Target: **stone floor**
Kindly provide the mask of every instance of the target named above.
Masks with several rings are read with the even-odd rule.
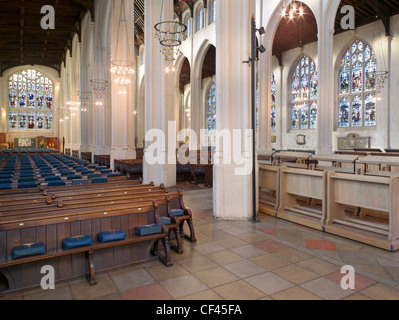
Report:
[[[172,252],[174,267],[166,268],[158,261],[98,275],[98,285],[91,287],[84,278],[57,285],[55,290],[45,291],[39,289],[5,297],[2,299],[46,300],[214,300],[255,300],[259,299],[288,300],[370,300],[378,300],[399,299],[399,252],[392,253],[352,241],[263,215],[259,215],[260,223],[255,224],[245,221],[219,221],[213,218],[212,209],[212,190],[185,184],[178,187],[183,190],[186,205],[192,208],[198,242],[194,244],[184,240],[184,254],[178,255]],[[354,291],[341,289],[341,268],[344,264],[354,266],[356,283]]]

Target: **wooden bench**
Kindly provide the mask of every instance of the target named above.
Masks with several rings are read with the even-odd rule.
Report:
[[[191,210],[183,205],[183,193],[175,193],[169,194],[166,189],[150,185],[151,191],[144,192],[145,186],[134,186],[135,195],[128,197],[124,195],[99,197],[97,204],[93,202],[82,205],[85,200],[92,198],[89,193],[84,195],[73,191],[70,202],[66,191],[63,197],[65,201],[64,206],[60,208],[42,203],[37,209],[30,209],[19,208],[10,204],[9,208],[0,212],[0,272],[7,278],[9,285],[9,291],[38,286],[38,275],[29,277],[33,270],[38,270],[42,265],[47,264],[57,266],[57,281],[65,280],[81,276],[89,270],[88,281],[92,284],[96,283],[95,276],[96,272],[103,271],[122,266],[151,260],[157,258],[167,266],[171,266],[170,252],[171,248],[179,253],[183,252],[181,240],[183,236],[192,241],[196,241]],[[12,260],[10,255],[13,247],[26,243],[35,243],[40,241],[45,243],[47,251],[44,255]],[[135,227],[141,225],[160,223],[161,212],[172,218],[172,224],[162,226],[162,233],[145,237],[135,235]],[[93,246],[70,250],[64,250],[61,246],[62,239],[72,236],[79,236],[84,234],[90,234],[94,241]],[[108,243],[100,243],[96,240],[96,236],[99,232],[114,229],[124,230],[128,235],[127,240]],[[172,217],[171,209],[184,209],[184,215],[180,217]],[[183,222],[187,222],[190,229],[190,236],[184,236]],[[163,254],[159,254],[158,245],[162,241]],[[175,237],[170,237],[173,231]],[[169,242],[175,240],[176,244]]]
[[[307,169],[308,168],[310,163],[310,159],[313,155],[312,153],[300,152],[295,152],[283,151],[278,153],[274,154],[274,159],[277,161],[278,165],[282,165],[291,167],[296,168],[303,168]]]
[[[329,172],[328,181],[328,215],[324,231],[388,250],[394,251],[399,249],[399,204],[398,200],[399,188],[399,177],[384,177],[357,175],[351,175]],[[356,211],[348,210],[348,207],[355,207],[360,209]]]
[[[327,171],[318,171],[298,169],[295,168],[281,167],[280,176],[280,195],[279,208],[276,217],[286,220],[307,226],[319,230],[323,230],[324,222],[326,218],[327,210],[326,202],[327,190]]]
[[[106,213],[98,209],[94,211],[61,216],[49,217],[45,219],[38,219],[24,220],[24,222],[2,221],[0,225],[0,272],[8,279],[9,291],[18,290],[38,286],[41,266],[46,265],[51,265],[55,267],[56,281],[71,279],[87,274],[87,279],[92,286],[96,284],[95,276],[97,272],[137,263],[148,261],[158,258],[165,266],[171,266],[170,253],[166,228],[161,233],[147,236],[138,236],[135,232],[136,226],[151,224],[156,222],[155,209],[148,203],[142,203],[126,210],[110,210]],[[47,247],[46,255],[34,256],[13,260],[11,254],[12,248],[25,243],[43,242]],[[94,241],[92,246],[69,250],[63,250],[62,245],[63,239],[84,234],[91,235]],[[128,235],[126,240],[107,243],[101,243],[97,241],[97,234],[104,231],[117,229],[122,230]],[[164,255],[162,255],[157,251],[160,240],[163,244]]]
[[[360,157],[357,155],[351,155],[329,154],[318,154],[312,156],[311,159],[315,161],[315,170],[324,171],[328,171],[332,170],[338,172],[347,173],[351,173],[356,174],[356,168],[357,161]],[[322,162],[330,162],[332,166],[320,166],[319,163]]]
[[[260,161],[259,166],[259,177],[258,181],[259,187],[259,211],[272,216],[276,216],[278,209],[279,204],[280,180],[280,167],[276,166],[267,165],[263,164],[263,161]]]

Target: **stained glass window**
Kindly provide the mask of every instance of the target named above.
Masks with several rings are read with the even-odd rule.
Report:
[[[209,24],[210,24],[216,21],[216,0],[212,0],[208,2],[209,12]]]
[[[276,85],[275,76],[272,72],[271,77],[271,129],[274,130],[276,129],[276,93],[277,95],[276,89]]]
[[[196,32],[204,28],[205,26],[205,12],[203,7],[201,5],[201,7],[197,9],[196,20]]]
[[[371,46],[361,40],[356,40],[346,51],[342,58],[338,79],[339,97],[339,106],[338,104],[339,113],[338,117],[339,127],[349,127],[376,126],[376,61],[375,54]]]
[[[304,56],[299,61],[296,66],[292,75],[291,92],[292,101],[291,106],[291,129],[295,130],[302,129],[315,129],[317,124],[317,113],[318,105],[317,101],[318,97],[318,74],[316,66],[314,62],[310,57]]]
[[[9,119],[9,130],[52,130],[53,126],[53,117],[52,110],[54,110],[53,99],[54,99],[53,82],[46,76],[35,70],[27,69],[13,75],[9,77],[9,101],[8,105]],[[46,116],[39,110],[46,110]],[[46,120],[46,125],[43,124]]]
[[[216,130],[216,85],[217,84],[213,83],[208,90],[207,101],[206,119],[208,132],[215,132]]]

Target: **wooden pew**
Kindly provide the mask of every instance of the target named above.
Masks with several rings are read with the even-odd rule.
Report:
[[[398,198],[399,190],[399,177],[384,177],[357,175],[349,175],[340,173],[328,172],[328,214],[324,231],[381,248],[388,250],[394,251],[399,249],[399,202]],[[346,208],[349,207],[356,207],[361,209],[356,214]]]
[[[293,168],[281,167],[280,176],[280,196],[279,207],[277,217],[322,231],[327,212],[326,210],[327,206],[326,200],[327,192],[327,171],[322,171],[306,170]]]
[[[258,181],[259,187],[259,211],[272,216],[276,216],[278,210],[280,195],[279,197],[280,187],[280,167],[276,166],[267,165],[263,164],[263,161],[260,161],[259,166],[259,177]]]
[[[44,265],[53,265],[56,269],[56,281],[72,279],[87,274],[87,279],[92,286],[96,284],[96,273],[123,266],[150,261],[157,258],[167,266],[171,265],[169,246],[165,227],[161,233],[147,236],[138,236],[135,232],[136,226],[150,224],[156,221],[154,206],[149,203],[142,203],[126,211],[117,209],[108,211],[106,215],[101,211],[70,215],[66,217],[57,217],[45,219],[26,221],[25,223],[5,222],[0,223],[0,252],[0,272],[8,279],[9,291],[25,289],[38,286],[40,282],[40,268]],[[46,254],[13,260],[11,256],[12,248],[25,243],[35,243],[41,241],[46,245]],[[69,250],[64,250],[61,245],[64,238],[79,236],[84,234],[91,235],[94,241],[92,246]],[[97,234],[103,231],[117,229],[124,230],[127,234],[127,240],[107,243],[101,243],[97,241]],[[158,252],[158,244],[161,240],[163,244],[164,255]]]
[[[283,165],[295,168],[302,168],[306,169],[308,168],[310,163],[310,159],[313,155],[312,153],[300,152],[291,152],[284,151],[274,154],[274,158],[278,161],[278,165]]]
[[[190,235],[185,237],[192,241],[196,241],[191,210],[183,205],[183,193],[175,193],[169,194],[167,190],[157,191],[155,186],[151,186],[153,193],[138,192],[134,196],[118,198],[114,196],[113,203],[107,203],[111,198],[101,197],[95,205],[87,204],[78,206],[73,201],[65,204],[62,208],[42,206],[41,210],[25,210],[8,211],[7,215],[0,214],[0,241],[0,259],[0,272],[8,279],[10,291],[38,286],[38,276],[29,276],[33,270],[38,270],[44,264],[56,265],[59,269],[57,273],[57,281],[70,279],[84,275],[89,270],[87,275],[88,281],[92,284],[96,284],[95,273],[105,271],[122,266],[149,261],[157,258],[168,267],[172,264],[170,257],[170,248],[182,253],[182,240],[184,222],[188,223],[190,230]],[[40,241],[44,242],[47,249],[46,254],[14,260],[10,256],[12,248],[23,243],[34,243]],[[161,212],[172,218],[172,224],[164,225],[161,233],[149,236],[136,236],[135,231],[135,226],[156,223],[160,223]],[[62,239],[72,236],[78,236],[84,234],[91,235],[94,241],[93,246],[70,250],[64,250],[61,246]],[[103,244],[96,241],[96,236],[100,231],[119,229],[126,231],[128,235],[127,240]],[[184,215],[180,217],[171,216],[171,209],[184,209]],[[158,252],[158,242],[162,242],[163,253]],[[85,197],[90,200],[91,195],[81,195],[81,201]],[[172,231],[175,237],[170,237]],[[71,268],[75,263],[77,267]],[[80,196],[74,193],[74,197]]]
[[[387,156],[370,156],[365,157],[358,161],[363,165],[364,172],[361,172],[367,175],[388,176],[394,176],[399,175],[399,157]]]
[[[351,155],[329,154],[318,154],[313,156],[309,158],[315,161],[315,170],[323,171],[327,170],[328,171],[332,170],[337,172],[346,173],[351,173],[356,174],[356,167],[357,161],[360,157],[357,155]],[[330,162],[332,166],[320,166],[319,163],[322,162]]]

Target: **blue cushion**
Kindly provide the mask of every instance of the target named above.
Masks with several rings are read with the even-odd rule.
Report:
[[[60,186],[64,186],[66,185],[65,181],[61,180],[57,181],[51,181],[48,183],[48,187]]]
[[[120,173],[110,173],[109,172],[108,177],[120,177],[123,175]]]
[[[91,174],[87,175],[88,179],[101,178],[102,177],[101,174]]]
[[[110,173],[114,172],[110,169],[106,169],[108,170],[101,170],[102,175],[103,174],[106,173]]]
[[[170,225],[172,223],[172,219],[169,217],[160,217],[159,219],[161,224],[164,225]]]
[[[12,189],[12,185],[10,184],[0,184],[0,190],[5,190]]]
[[[87,168],[85,167],[79,167],[75,169],[75,170],[79,172],[86,171],[87,171]]]
[[[30,256],[44,254],[46,253],[46,248],[44,244],[45,243],[39,242],[38,243],[28,244],[23,245],[13,248],[12,253],[12,258],[15,259]]]
[[[95,174],[94,173],[94,171],[89,170],[85,170],[80,173],[83,175]]]
[[[142,172],[142,169],[138,168],[132,168],[128,171],[131,173],[137,173]]]
[[[118,241],[125,240],[126,238],[126,234],[124,231],[118,230],[110,230],[108,231],[102,232],[98,234],[98,238],[99,242],[103,243],[105,242]]]
[[[13,177],[13,175],[0,175],[0,179],[12,179]]]
[[[98,171],[109,169],[106,167],[96,167],[95,170]]]
[[[91,237],[88,235],[83,235],[85,236],[80,236],[72,237],[64,239],[62,243],[65,250],[77,248],[82,247],[89,246],[93,245],[93,241]]]
[[[61,177],[59,176],[55,176],[55,175],[53,176],[47,176],[45,179],[45,181],[56,181],[61,180]]]
[[[88,180],[86,179],[81,179],[77,180],[73,180],[72,183],[73,186],[78,185],[88,185]]]
[[[35,182],[22,182],[18,184],[18,188],[20,189],[29,188],[35,188],[37,187],[37,183]]]
[[[24,183],[27,182],[25,183],[34,182],[37,181],[33,178],[19,178],[18,181],[20,183]]]
[[[162,232],[162,226],[157,224],[149,224],[151,225],[137,226],[135,230],[137,235],[143,236],[146,235],[157,234]]]
[[[108,179],[106,178],[96,178],[92,179],[92,184],[96,184],[107,183],[108,181]]]
[[[171,212],[172,215],[176,217],[182,216],[186,215],[185,214],[184,210],[180,209],[172,209]]]
[[[10,178],[8,179],[0,179],[0,184],[11,184],[12,183],[12,179]]]
[[[66,172],[62,172],[61,175],[61,176],[65,177],[63,176],[71,176],[75,175],[75,173],[71,171],[64,171]]]
[[[27,174],[29,173],[22,173],[24,174],[20,174],[19,177],[22,178],[32,177],[33,179],[34,175],[35,174],[31,173]]]
[[[69,180],[83,179],[82,178],[82,176],[80,175],[70,175],[66,178]]]

